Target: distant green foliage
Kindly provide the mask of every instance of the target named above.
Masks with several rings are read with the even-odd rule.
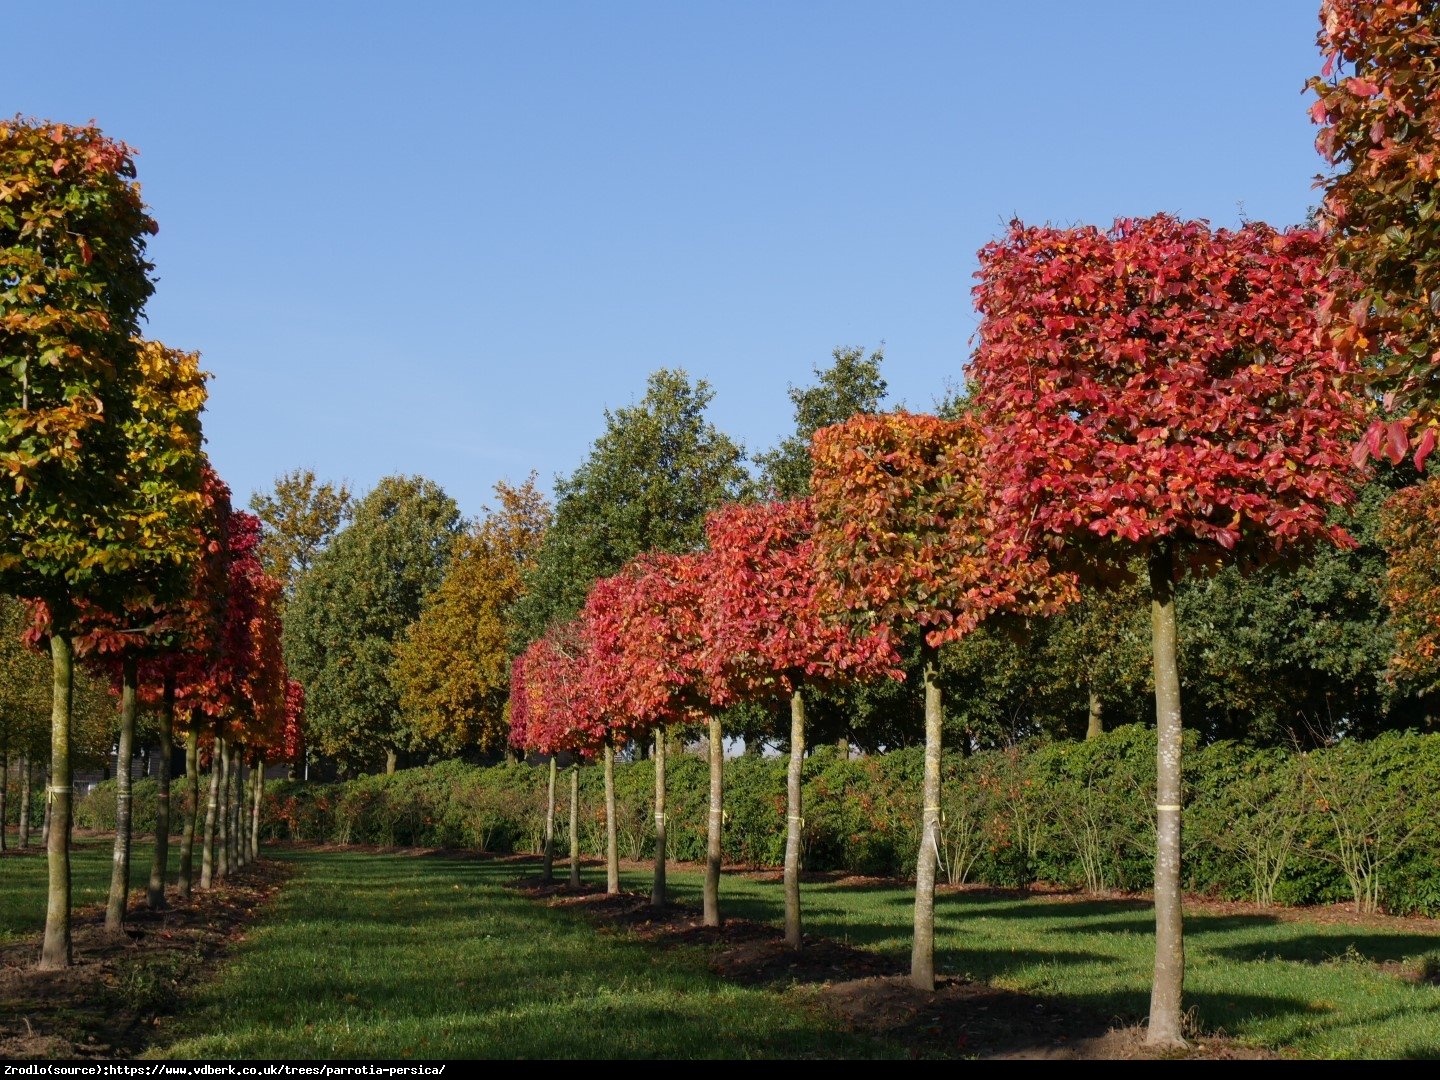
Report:
[[[650,376],[644,398],[637,404],[605,412],[605,430],[596,440],[586,461],[569,476],[555,479],[555,517],[527,580],[527,593],[513,608],[517,650],[578,611],[595,579],[616,573],[627,560],[646,551],[682,553],[703,544],[705,512],[743,495],[749,488],[744,449],[710,423],[706,413],[714,394],[706,380],[692,380],[683,370],[661,369]]]
[[[401,717],[400,693],[391,676],[395,647],[408,626],[418,618],[425,600],[440,584],[462,524],[457,505],[437,484],[422,477],[386,477],[353,508],[353,521],[318,554],[286,609],[285,657],[291,672],[305,687],[308,735],[316,749],[352,770],[378,767],[389,753],[410,749],[414,736]]]
[[[833,352],[833,363],[827,368],[814,367],[817,384],[809,387],[789,387],[788,395],[794,408],[795,432],[783,439],[773,450],[755,455],[765,493],[785,500],[809,495],[811,473],[810,440],[817,429],[841,422],[858,413],[874,413],[881,410],[888,388],[880,372],[884,357],[883,348],[877,349],[868,356],[858,347],[837,347]]]

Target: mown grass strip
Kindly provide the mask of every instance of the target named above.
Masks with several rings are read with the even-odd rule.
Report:
[[[211,982],[200,987],[160,1055],[185,1058],[426,1058],[869,1057],[901,1051],[842,1030],[834,1019],[811,1005],[804,993],[729,985],[710,972],[701,948],[655,949],[624,935],[601,935],[576,915],[539,904],[503,884],[517,874],[513,864],[431,857],[300,850],[287,853],[298,873]]]

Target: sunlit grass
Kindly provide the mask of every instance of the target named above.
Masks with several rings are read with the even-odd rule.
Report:
[[[1440,986],[1413,982],[1378,962],[1416,968],[1422,956],[1440,950],[1440,934],[1280,919],[1266,914],[1191,914],[1186,917],[1186,1000],[1203,1030],[1311,1057],[1440,1057]],[[937,944],[939,969],[1030,993],[1053,995],[1125,1022],[1142,1020],[1147,1012],[1152,955],[1153,914],[1147,902],[1046,898],[1005,899],[981,893],[943,892],[937,899]],[[912,911],[911,892],[897,887],[817,883],[803,886],[806,929],[908,960]],[[780,923],[784,899],[778,883],[735,875],[724,879],[721,904],[731,915]],[[678,898],[699,904],[699,874],[671,871]],[[648,874],[626,874],[625,888],[645,888]]]
[[[405,856],[302,851],[289,854],[297,873],[209,985],[200,988],[162,1054],[182,1058],[620,1057],[871,1056],[893,1051],[876,1042],[840,1032],[836,1023],[808,1004],[803,993],[733,986],[710,973],[701,949],[659,949],[622,936],[601,935],[575,914],[545,907],[502,885],[517,873],[513,864]]]

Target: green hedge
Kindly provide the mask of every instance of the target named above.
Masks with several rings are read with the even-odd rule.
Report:
[[[74,818],[76,827],[114,831],[116,816],[116,781],[112,779],[97,784],[89,793],[75,801]],[[151,777],[132,781],[132,831],[136,833],[154,833],[158,801],[158,782]],[[171,815],[170,830],[172,835],[178,835],[182,828],[185,805],[181,785],[172,783],[172,799],[175,812]]]
[[[1186,761],[1185,871],[1191,891],[1268,903],[1308,903],[1348,900],[1397,912],[1440,915],[1440,736],[1391,734],[1306,753],[1248,749],[1228,742],[1188,750]],[[944,759],[942,873],[948,881],[1014,886],[1041,880],[1098,891],[1146,889],[1151,879],[1155,756],[1153,731],[1132,725],[1086,742],[1043,743]],[[270,838],[351,843],[464,847],[500,852],[535,851],[542,843],[546,769],[515,763],[485,768],[452,762],[332,785],[284,782],[267,787],[265,829]],[[897,876],[911,874],[918,846],[921,751],[918,747],[850,761],[821,746],[805,760],[804,860],[808,869]],[[726,762],[724,856],[735,863],[772,867],[783,862],[786,762],[745,755]],[[687,753],[669,761],[669,840],[671,857],[685,862],[703,860],[709,783],[705,760]],[[617,764],[617,814],[622,858],[652,855],[653,764],[646,761]],[[587,855],[601,856],[604,845],[603,783],[598,767],[582,769],[580,842]],[[568,850],[568,815],[563,771],[558,792],[558,851]]]

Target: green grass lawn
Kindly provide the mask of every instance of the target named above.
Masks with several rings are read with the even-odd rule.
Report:
[[[183,1017],[160,1035],[175,1040],[156,1055],[185,1058],[678,1057],[872,1056],[900,1051],[844,1032],[797,993],[731,985],[711,974],[698,947],[660,949],[626,937],[601,935],[581,917],[528,899],[502,883],[517,876],[515,864],[397,855],[300,851],[283,853],[298,872],[211,983],[201,988]]]
[[[669,947],[597,931],[577,913],[535,902],[503,885],[526,868],[507,863],[302,850],[278,853],[297,873],[208,984],[198,986],[180,1017],[158,1030],[167,1055],[184,1057],[789,1056],[879,1056],[901,1049],[840,1031],[813,1004],[808,991],[734,986],[710,974],[700,947]],[[1440,1057],[1440,987],[1409,982],[1376,964],[1440,952],[1440,933],[1279,920],[1262,914],[1189,915],[1187,999],[1203,1029],[1312,1057]],[[1068,1001],[1122,1021],[1139,1020],[1147,1009],[1152,917],[1145,903],[943,893],[937,903],[940,970]],[[807,930],[904,958],[908,956],[911,898],[904,888],[816,883],[805,886]],[[44,858],[38,854],[0,860],[0,940],[38,933],[43,921]],[[778,922],[782,900],[779,884],[727,875],[721,892],[727,914]],[[82,839],[74,863],[77,901],[99,903],[109,876],[109,843]],[[699,874],[678,869],[671,874],[677,898],[699,903]],[[648,888],[648,874],[625,873],[626,888]],[[136,866],[147,865],[149,846],[141,844]]]
[[[1377,968],[1376,961],[1413,962],[1423,954],[1440,952],[1440,932],[1421,933],[1283,920],[1263,915],[1191,915],[1186,916],[1186,1001],[1207,1033],[1222,1032],[1253,1044],[1292,1050],[1309,1057],[1440,1057],[1440,987],[1415,983]],[[951,892],[937,896],[937,962],[940,972],[966,975],[1017,991],[1056,996],[1127,1021],[1142,1020],[1147,1011],[1152,954],[1153,915],[1148,903],[1104,900],[1006,899]],[[805,884],[803,898],[807,930],[909,960],[912,893],[892,886]],[[784,913],[780,884],[727,875],[721,888],[724,913],[779,924]],[[670,874],[678,898],[699,905],[700,875],[683,871]],[[648,888],[649,874],[625,874],[624,888]]]

